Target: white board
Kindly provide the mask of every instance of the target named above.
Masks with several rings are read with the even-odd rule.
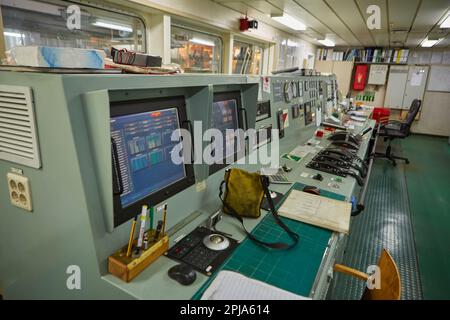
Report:
[[[431,91],[450,92],[450,66],[444,66],[433,65],[431,68],[427,89],[429,91]]]
[[[388,70],[388,65],[380,65],[372,64],[370,67],[369,77],[368,82],[368,84],[375,85],[383,85],[385,84]]]

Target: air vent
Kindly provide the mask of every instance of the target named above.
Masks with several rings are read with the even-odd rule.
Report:
[[[0,159],[5,160],[35,168],[41,167],[36,127],[31,87],[0,85]]]

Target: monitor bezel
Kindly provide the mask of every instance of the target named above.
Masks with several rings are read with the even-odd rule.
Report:
[[[157,191],[152,193],[137,201],[125,207],[122,206],[120,194],[113,194],[114,222],[114,228],[137,216],[141,211],[143,205],[153,206],[164,201],[191,186],[195,184],[195,178],[193,164],[184,164],[185,173],[185,177]],[[177,96],[173,97],[167,97],[120,101],[110,103],[110,119],[116,117],[148,112],[153,112],[164,109],[176,108],[178,113],[178,117],[180,128],[188,130],[187,121],[188,121],[185,98],[184,96]],[[113,169],[114,171],[114,161],[112,161]]]
[[[242,108],[241,91],[238,91],[234,91],[220,92],[215,92],[213,98],[213,103],[218,101],[231,100],[236,99],[237,106],[238,124],[238,129],[243,129]],[[211,175],[230,165],[238,160],[236,157],[237,155],[237,151],[231,155],[223,159],[223,163],[215,163],[209,166],[209,175]],[[244,149],[244,157],[246,153],[246,146],[245,143],[243,147]],[[212,118],[212,111],[213,105],[211,105],[211,120]]]

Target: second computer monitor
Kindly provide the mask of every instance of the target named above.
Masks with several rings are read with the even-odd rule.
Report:
[[[237,137],[236,130],[243,129],[242,112],[241,95],[241,91],[233,91],[231,92],[227,92],[215,93],[214,96],[212,108],[211,127],[217,129],[221,132],[223,141],[222,144],[212,141],[212,155],[216,161],[211,166],[210,164],[209,173],[212,174],[227,166],[238,159],[241,154],[245,153],[245,145],[239,137]]]

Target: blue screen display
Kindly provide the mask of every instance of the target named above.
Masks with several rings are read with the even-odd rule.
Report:
[[[171,159],[171,153],[174,146],[180,142],[171,140],[172,131],[180,128],[178,113],[176,108],[169,108],[156,111],[133,114],[114,117],[110,121],[111,135],[116,145],[119,164],[123,187],[123,191],[120,197],[122,206],[126,207],[157,191],[162,189],[186,177],[184,164],[174,164]]]

